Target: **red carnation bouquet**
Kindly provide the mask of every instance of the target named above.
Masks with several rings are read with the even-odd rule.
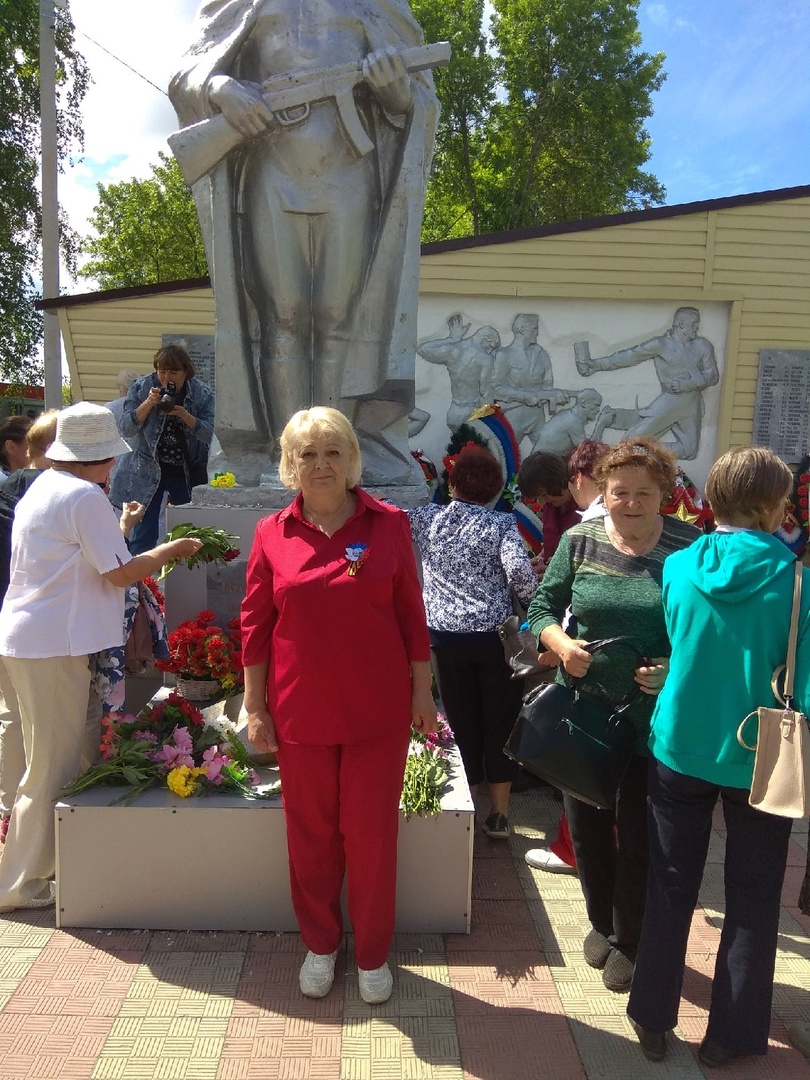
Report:
[[[242,691],[244,681],[239,620],[235,619],[228,622],[226,631],[214,624],[215,614],[209,610],[204,610],[194,619],[182,623],[168,635],[169,656],[168,660],[157,660],[156,665],[160,671],[173,673],[177,678],[193,681],[214,681],[218,683],[221,691],[220,696],[231,696]]]

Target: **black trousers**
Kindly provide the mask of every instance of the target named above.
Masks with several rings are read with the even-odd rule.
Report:
[[[627,1012],[630,1017],[651,1033],[670,1031],[677,1023],[689,932],[703,874],[710,839],[713,809],[720,796],[727,830],[724,871],[725,914],[714,974],[707,1037],[726,1049],[749,1054],[763,1054],[767,1052],[781,894],[792,821],[756,810],[748,804],[748,790],[718,786],[674,771],[651,758],[649,778],[650,861],[646,911]]]
[[[485,780],[495,783],[514,782],[520,767],[502,752],[512,730],[522,703],[523,679],[512,680],[500,640],[494,632],[475,646],[433,645],[438,684],[447,719],[455,735],[469,785],[473,786]]]
[[[647,759],[635,754],[620,786],[615,807],[611,810],[598,809],[567,795],[563,799],[588,917],[593,927],[630,958],[634,957],[640,936],[644,910],[648,858],[646,812],[646,791]]]

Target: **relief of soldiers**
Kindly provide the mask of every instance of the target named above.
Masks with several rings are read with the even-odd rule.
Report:
[[[552,366],[547,352],[537,344],[539,329],[539,316],[521,313],[515,316],[512,323],[513,338],[512,343],[496,351],[493,381],[495,398],[513,428],[518,444],[527,436],[535,446],[546,421],[545,404],[552,415],[573,396],[568,391],[554,388]]]
[[[455,314],[448,319],[448,337],[425,342],[418,346],[417,353],[430,364],[446,366],[450,380],[451,402],[446,417],[448,427],[452,433],[470,417],[471,413],[481,406],[494,400],[493,386],[494,354],[500,345],[500,336],[493,326],[484,325],[468,337],[469,323],[464,324],[461,315]]]
[[[564,457],[584,440],[588,439],[600,441],[606,428],[612,426],[616,416],[616,411],[609,407],[602,408],[602,395],[593,388],[586,388],[576,393],[575,405],[557,412],[546,421],[534,446],[533,451],[541,450],[558,454]],[[593,431],[589,436],[586,431],[585,424],[596,421]]]
[[[628,437],[647,435],[657,439],[669,434],[672,440],[664,443],[682,460],[691,460],[697,456],[700,441],[702,417],[705,411],[702,390],[719,382],[719,374],[713,346],[707,339],[698,336],[700,312],[694,307],[680,307],[675,312],[671,328],[664,334],[601,358],[590,358],[587,342],[576,343],[574,348],[577,368],[581,376],[586,377],[597,371],[610,371],[633,366],[649,359],[653,359],[662,392],[647,406],[637,410],[620,410],[612,425],[628,429]]]

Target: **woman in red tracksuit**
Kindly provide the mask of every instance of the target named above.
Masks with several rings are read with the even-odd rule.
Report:
[[[361,997],[371,1004],[389,999],[393,979],[386,961],[394,929],[399,804],[411,726],[425,733],[436,729],[436,711],[431,692],[429,641],[407,514],[377,501],[357,486],[361,470],[358,441],[346,417],[331,408],[316,407],[295,413],[281,436],[280,479],[299,494],[287,508],[258,522],[250,558],[242,617],[245,696],[250,741],[260,750],[277,752],[287,825],[292,903],[308,953],[299,975],[303,994],[323,998],[332,987],[336,955],[343,933],[340,897],[344,874],[348,880],[348,908],[354,933]]]

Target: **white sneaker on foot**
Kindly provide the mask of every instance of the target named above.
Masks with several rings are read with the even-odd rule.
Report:
[[[387,962],[380,967],[368,970],[358,969],[359,986],[361,998],[367,1003],[372,1004],[384,1003],[390,998],[393,986],[393,978]]]
[[[299,983],[302,994],[312,998],[322,998],[328,994],[333,984],[337,951],[329,954],[316,954],[309,950],[299,974]]]
[[[566,863],[549,849],[543,848],[529,849],[525,854],[525,861],[530,867],[553,873],[568,874],[577,874],[577,868]]]

